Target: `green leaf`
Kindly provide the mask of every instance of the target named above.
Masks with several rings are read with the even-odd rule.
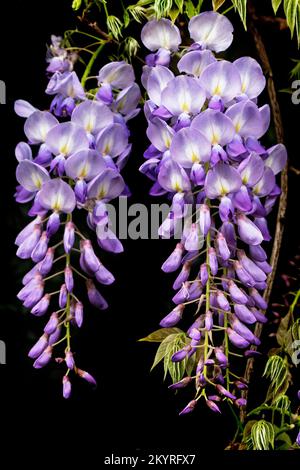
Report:
[[[180,10],[177,8],[172,8],[169,13],[169,16],[173,23],[175,22],[180,13]]]
[[[212,4],[214,11],[216,11],[224,4],[226,0],[212,0]]]
[[[182,13],[184,2],[184,0],[175,0],[175,4],[176,4],[180,12],[181,13]]]
[[[194,5],[192,0],[187,0],[184,5],[185,7],[185,12],[187,15],[189,19],[190,19],[198,13],[196,7]]]
[[[278,9],[282,2],[282,0],[272,0],[272,6],[275,14],[276,14]]]
[[[175,341],[178,334],[176,333],[168,336],[163,340],[159,346],[155,356],[154,361],[152,365],[150,370],[152,371],[155,366],[165,357],[168,352],[169,346]]]
[[[128,10],[124,10],[123,19],[124,24],[124,28],[127,28],[128,24],[129,26],[130,20],[130,16]]]
[[[235,9],[239,14],[245,29],[247,29],[246,21],[247,5],[247,0],[232,0],[232,3]]]
[[[289,310],[288,314],[283,317],[280,322],[279,327],[276,334],[276,339],[279,345],[283,347],[286,343],[286,335],[289,328],[289,325],[291,317],[291,313]]]
[[[278,450],[288,450],[292,446],[292,442],[290,436],[285,432],[283,432],[279,434],[278,435],[275,439],[276,444],[275,449]],[[279,442],[279,446],[278,444]]]
[[[284,0],[284,10],[287,22],[288,25],[291,31],[291,37],[293,37],[295,29],[296,27],[296,32],[298,43],[299,45],[300,37],[300,0]]]
[[[122,28],[123,24],[119,18],[113,15],[109,15],[106,20],[108,30],[113,36],[117,41],[120,38],[118,37],[122,37]]]
[[[167,337],[172,334],[178,333],[182,333],[182,329],[181,331],[180,329],[175,327],[176,328],[162,328],[158,330],[157,330],[145,337],[138,340],[138,341],[157,342],[161,342]]]
[[[253,443],[253,450],[267,450],[274,449],[275,431],[273,425],[269,422],[264,420],[260,420],[254,424],[251,429],[251,439]]]
[[[72,9],[76,11],[80,9],[82,2],[82,0],[73,0],[72,5]]]

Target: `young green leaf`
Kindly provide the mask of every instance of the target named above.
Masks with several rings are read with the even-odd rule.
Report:
[[[247,29],[246,21],[247,5],[247,0],[232,0],[232,3],[235,9],[239,14],[245,29]]]
[[[139,341],[156,342],[161,342],[167,337],[172,334],[179,333],[184,333],[178,328],[174,327],[172,328],[162,328],[155,331],[143,338],[139,339]]]
[[[272,6],[275,14],[276,14],[278,9],[282,2],[282,0],[272,0]]]

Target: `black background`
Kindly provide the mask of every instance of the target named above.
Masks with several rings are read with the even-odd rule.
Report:
[[[75,17],[67,0],[50,1],[13,1],[1,6],[1,71],[0,79],[5,81],[7,89],[7,105],[0,105],[1,127],[0,147],[1,229],[1,297],[0,338],[7,343],[7,366],[0,366],[0,409],[1,443],[15,443],[18,447],[26,450],[23,455],[35,461],[34,452],[39,449],[52,457],[55,446],[68,449],[67,453],[84,455],[86,461],[99,461],[112,450],[119,450],[121,455],[132,455],[136,449],[161,451],[166,448],[178,452],[183,449],[195,449],[200,455],[209,451],[221,452],[232,435],[234,425],[225,411],[222,416],[217,416],[202,407],[189,416],[178,417],[178,413],[191,397],[187,391],[174,396],[162,382],[162,368],[149,372],[157,345],[136,342],[158,327],[159,320],[170,310],[172,276],[161,273],[160,266],[173,246],[172,242],[156,240],[128,240],[124,242],[125,254],[106,256],[106,264],[115,274],[117,282],[104,291],[111,307],[106,312],[86,311],[84,326],[75,340],[79,366],[90,371],[98,379],[98,388],[94,391],[85,383],[74,379],[72,397],[68,402],[61,397],[61,370],[55,365],[36,372],[27,356],[27,351],[42,330],[43,320],[37,319],[24,312],[15,298],[23,272],[22,262],[15,258],[14,238],[26,221],[23,211],[14,201],[15,169],[14,147],[23,137],[23,120],[13,114],[13,102],[20,97],[43,109],[49,106],[49,98],[43,93],[47,83],[45,72],[45,49],[51,33],[59,34],[75,25]],[[289,83],[290,58],[298,55],[295,43],[290,41],[289,31],[280,32],[271,25],[262,29],[273,67],[277,88],[287,88]],[[137,172],[147,143],[144,134],[145,126],[142,115],[132,123],[133,138],[136,143],[129,163],[124,175],[133,192],[132,202],[150,203],[148,180]],[[284,270],[287,258],[295,253],[298,242],[298,235],[295,225],[295,215],[298,211],[297,176],[291,175],[289,205],[281,266]],[[287,144],[291,161],[296,167],[299,129],[299,107],[292,105],[289,94],[280,94]],[[235,59],[240,54],[255,54],[251,40],[236,21],[236,42],[231,51]],[[19,453],[12,452],[11,460]]]

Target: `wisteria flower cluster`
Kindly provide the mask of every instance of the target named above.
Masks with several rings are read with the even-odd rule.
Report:
[[[175,234],[180,223],[184,220],[181,239],[161,268],[166,272],[180,271],[172,287],[177,291],[173,298],[175,306],[159,323],[164,328],[172,328],[182,320],[188,325],[186,345],[172,355],[172,363],[194,363],[194,375],[188,375],[169,387],[176,390],[195,382],[195,396],[180,413],[191,413],[201,396],[212,411],[221,412],[217,402],[227,399],[239,408],[247,405],[240,393],[248,385],[231,367],[231,357],[255,354],[252,345],[258,346],[260,342],[253,332],[255,322],[266,322],[264,311],[267,306],[262,294],[266,286],[267,275],[271,270],[263,244],[271,239],[266,218],[280,193],[280,189],[276,183],[276,176],[286,164],[287,154],[282,143],[267,149],[260,140],[270,125],[269,105],[258,106],[257,99],[265,86],[265,78],[259,64],[252,57],[242,57],[232,62],[218,58],[215,53],[224,51],[231,45],[233,38],[233,27],[227,18],[215,12],[204,12],[192,18],[188,26],[192,44],[178,52],[181,38],[178,28],[167,19],[149,21],[142,30],[142,42],[151,52],[146,59],[142,80],[148,95],[144,110],[148,122],[147,135],[151,143],[144,155],[146,160],[139,170],[154,182],[149,194],[167,196],[171,201],[171,211],[158,232],[164,237]],[[185,313],[186,305],[196,305],[196,312],[192,322]],[[193,215],[185,218],[187,205],[193,205]]]
[[[97,384],[92,375],[78,367],[71,343],[71,329],[83,326],[84,302],[78,298],[76,290],[79,279],[84,279],[88,299],[91,305],[101,310],[109,306],[95,284],[109,285],[114,282],[114,276],[103,264],[95,252],[92,243],[79,229],[74,219],[79,211],[87,213],[86,221],[89,228],[96,232],[98,244],[102,250],[118,253],[123,251],[122,244],[110,228],[110,222],[106,203],[121,195],[128,195],[129,191],[120,173],[126,162],[131,150],[127,122],[138,112],[137,107],[140,97],[139,87],[136,83],[132,66],[124,62],[112,62],[102,67],[98,75],[99,88],[94,99],[90,100],[72,67],[72,61],[67,52],[63,50],[60,38],[53,37],[52,53],[47,70],[51,74],[46,93],[54,96],[49,111],[40,111],[24,100],[18,100],[15,105],[16,114],[26,118],[24,129],[27,141],[18,143],[15,153],[18,163],[16,174],[18,185],[15,196],[18,203],[31,203],[28,215],[34,219],[19,234],[16,240],[18,257],[32,260],[34,265],[23,279],[23,286],[17,296],[34,316],[47,316],[42,335],[29,351],[29,357],[34,360],[34,368],[43,368],[53,358],[66,369],[63,378],[63,397],[69,398],[71,391],[70,371],[93,384]],[[53,290],[54,281],[59,283]]]

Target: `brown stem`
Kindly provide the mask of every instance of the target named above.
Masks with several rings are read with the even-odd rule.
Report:
[[[273,118],[277,142],[282,143],[284,139],[283,127],[280,109],[277,98],[271,65],[261,36],[254,23],[253,16],[255,19],[255,10],[253,5],[250,1],[248,6],[249,22],[249,30],[252,35],[264,72],[267,78],[267,87]],[[264,295],[265,300],[268,302],[270,298],[275,277],[282,240],[283,235],[287,203],[288,181],[287,165],[281,173],[281,192],[277,216],[273,247],[270,262],[273,268],[271,273],[268,278],[267,285]],[[249,358],[247,362],[244,377],[247,382],[250,380],[254,365],[254,358]],[[255,329],[254,334],[259,338],[262,332],[263,326],[261,323],[257,323]],[[240,411],[240,418],[242,422],[246,419],[246,410]],[[243,395],[247,399],[248,392],[246,390]]]

